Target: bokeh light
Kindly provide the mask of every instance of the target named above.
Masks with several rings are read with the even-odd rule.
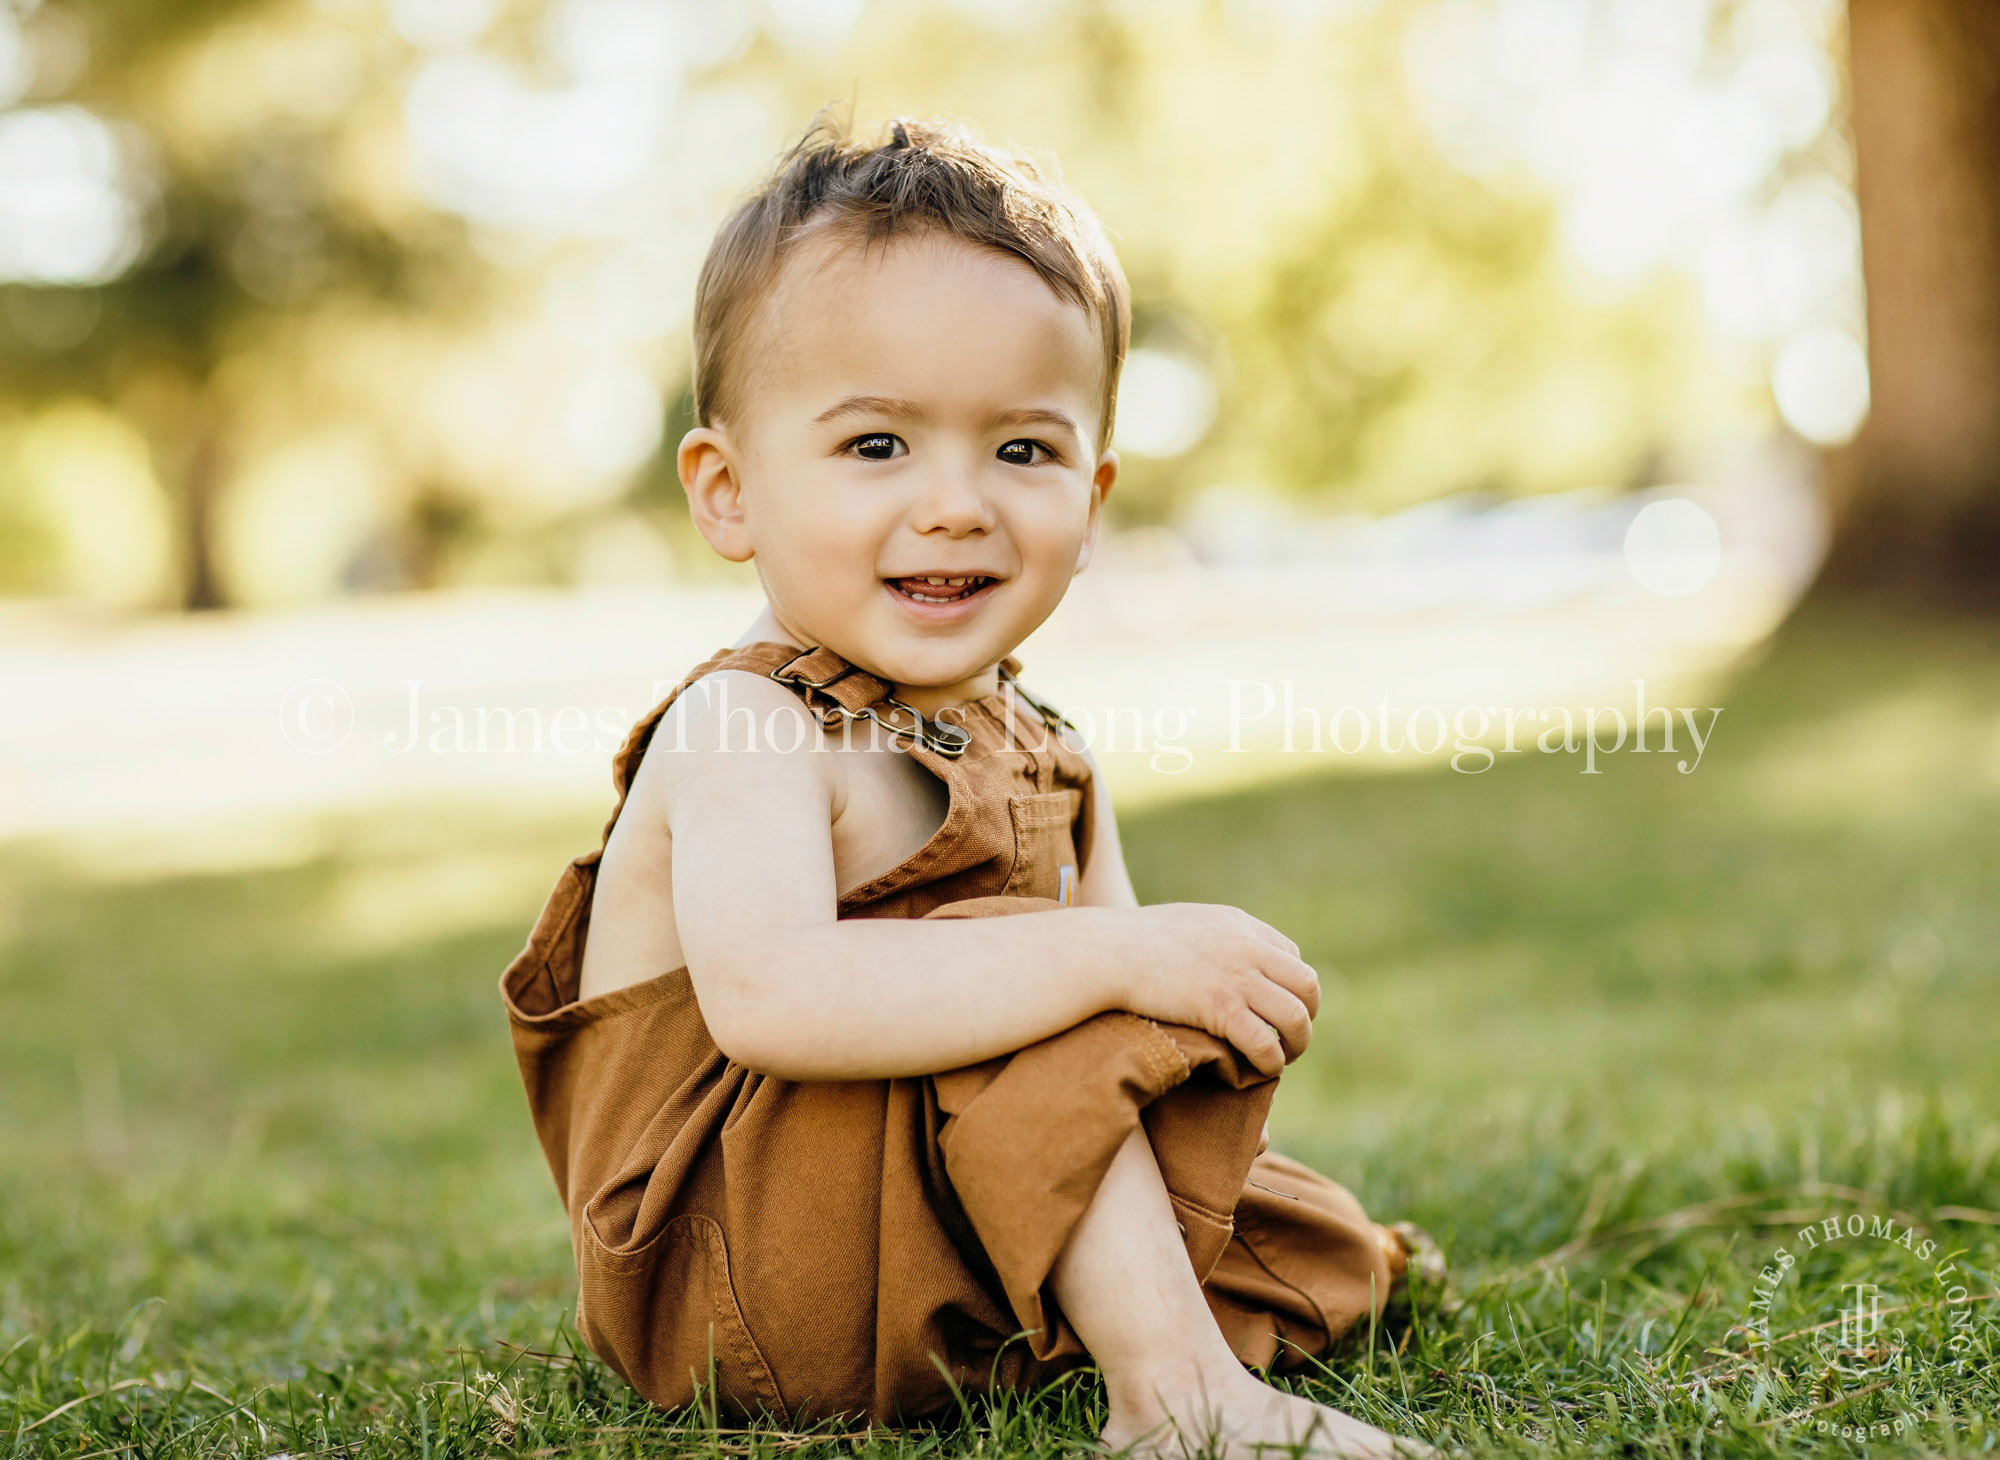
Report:
[[[1140,347],[1129,352],[1120,381],[1115,445],[1122,450],[1153,457],[1173,457],[1187,452],[1204,436],[1213,420],[1216,402],[1214,388],[1202,365],[1184,356]]]
[[[1808,440],[1823,446],[1841,445],[1853,437],[1866,417],[1870,403],[1870,384],[1866,356],[1859,342],[1842,330],[1822,327],[1803,332],[1783,344],[1773,373],[1773,387],[1778,406],[1787,424]]]
[[[1722,564],[1721,531],[1713,516],[1695,502],[1682,498],[1666,498],[1649,502],[1632,519],[1623,542],[1624,560],[1635,581],[1652,593],[1667,598],[1684,597],[1699,591],[1714,579]]]
[[[631,470],[650,458],[661,445],[663,407],[651,378],[629,366],[609,363],[593,366],[578,376],[568,392],[563,413],[564,438],[578,460],[591,469],[611,473]]]
[[[140,204],[135,194],[138,184],[118,138],[107,123],[80,106],[66,105],[0,113],[0,279],[67,285],[105,283],[119,276],[138,258],[142,243]]]
[[[1775,390],[1784,341],[1818,330],[1861,331],[1863,308],[1858,226],[1846,147],[1831,129],[1837,85],[1828,49],[1840,12],[1829,0],[1753,0],[1727,7],[1701,0],[1440,0],[1416,16],[1404,53],[1427,119],[1448,155],[1474,174],[1502,181],[1525,173],[1559,192],[1564,243],[1584,270],[1616,288],[1632,288],[1660,269],[1677,268],[1696,280],[1719,339],[1718,356],[1757,351]],[[1833,430],[1808,406],[1809,431],[1779,402],[1787,422],[1815,441],[1845,440],[1858,428],[1858,417]],[[1789,395],[1798,398],[1798,365],[1794,362]],[[1844,411],[1855,400],[1851,382],[1841,395]]]

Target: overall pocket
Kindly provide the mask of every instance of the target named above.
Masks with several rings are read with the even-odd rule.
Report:
[[[696,1385],[707,1385],[711,1355],[717,1388],[725,1401],[746,1410],[758,1400],[774,1412],[784,1413],[784,1402],[775,1376],[746,1324],[731,1281],[724,1233],[714,1218],[690,1212],[671,1219],[656,1237],[636,1250],[614,1251],[601,1242],[587,1208],[580,1226],[578,1327],[594,1351],[654,1404],[675,1409],[693,1398]]]
[[[1009,797],[1009,809],[1015,836],[1015,859],[1002,895],[1046,897],[1073,904],[1080,872],[1072,832],[1073,824],[1082,807],[1082,791],[1073,787],[1056,791]]]

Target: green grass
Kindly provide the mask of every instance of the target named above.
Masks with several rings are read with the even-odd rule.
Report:
[[[1815,1427],[1904,1421],[1874,1454],[1986,1453],[2000,1447],[1995,1303],[1933,1304],[1895,1256],[1861,1239],[1810,1251],[1788,1290],[1837,1293],[1841,1277],[1902,1281],[1903,1365],[1886,1385],[1845,1400],[1797,1362],[1765,1384],[1721,1354],[1772,1251],[1811,1219],[1858,1209],[1924,1228],[1959,1265],[1971,1299],[1994,1292],[2000,1259],[2000,1020],[2000,638],[1988,623],[1890,622],[1821,607],[1788,626],[1765,659],[1719,697],[1728,708],[1699,772],[1683,777],[1661,757],[1614,756],[1591,778],[1566,757],[1524,757],[1483,774],[1299,780],[1127,817],[1124,838],[1142,898],[1238,902],[1295,935],[1328,992],[1313,1050],[1283,1081],[1274,1142],[1352,1185],[1378,1217],[1418,1219],[1445,1243],[1467,1303],[1449,1320],[1429,1314],[1402,1350],[1362,1346],[1304,1383],[1313,1393],[1391,1426],[1496,1454],[1849,1454],[1864,1444]],[[567,1230],[528,1123],[493,985],[563,860],[593,842],[600,808],[542,816],[431,812],[327,825],[284,866],[163,876],[17,847],[0,886],[0,1455],[775,1453],[822,1448],[775,1431],[746,1436],[651,1412],[573,1341]],[[1033,1399],[973,1404],[959,1427],[838,1442],[840,1451],[1022,1454],[1086,1450],[1100,1396],[1088,1374]],[[1774,1322],[1802,1327],[1832,1315],[1786,1294]],[[1951,1370],[1941,1341],[1970,1313],[1968,1362]]]

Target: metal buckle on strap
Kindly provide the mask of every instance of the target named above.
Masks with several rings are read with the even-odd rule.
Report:
[[[883,702],[909,712],[914,722],[914,730],[898,726],[869,710],[862,712],[898,735],[910,736],[935,753],[951,758],[961,756],[971,743],[971,735],[961,727],[937,720],[928,720],[914,707],[892,696],[886,696]]]
[[[814,681],[799,673],[787,673],[792,665],[816,650],[808,650],[770,672],[770,677],[781,683],[806,691],[807,708],[816,714],[822,727],[830,728],[836,723],[866,718],[882,726],[892,734],[948,758],[959,758],[971,744],[971,734],[960,727],[928,719],[912,706],[890,695],[881,702],[909,712],[914,725],[901,726],[877,713],[871,705],[851,710],[828,694],[814,694],[857,670],[852,663],[824,680]]]
[[[802,652],[770,672],[770,677],[782,683],[810,689],[822,689],[855,672],[856,666],[851,663],[823,680],[814,681],[806,678],[801,674],[787,673],[794,664],[818,651],[819,645]]]

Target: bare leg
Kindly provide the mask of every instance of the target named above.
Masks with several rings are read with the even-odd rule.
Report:
[[[1062,1309],[1104,1375],[1111,1416],[1100,1439],[1108,1450],[1134,1446],[1134,1454],[1192,1457],[1210,1443],[1221,1460],[1257,1460],[1259,1447],[1307,1446],[1309,1452],[1376,1459],[1429,1453],[1418,1441],[1398,1439],[1354,1417],[1267,1386],[1242,1366],[1215,1323],[1194,1273],[1149,1143],[1140,1127],[1127,1138],[1057,1261],[1051,1278]],[[1282,1451],[1264,1451],[1264,1460],[1277,1460]]]

